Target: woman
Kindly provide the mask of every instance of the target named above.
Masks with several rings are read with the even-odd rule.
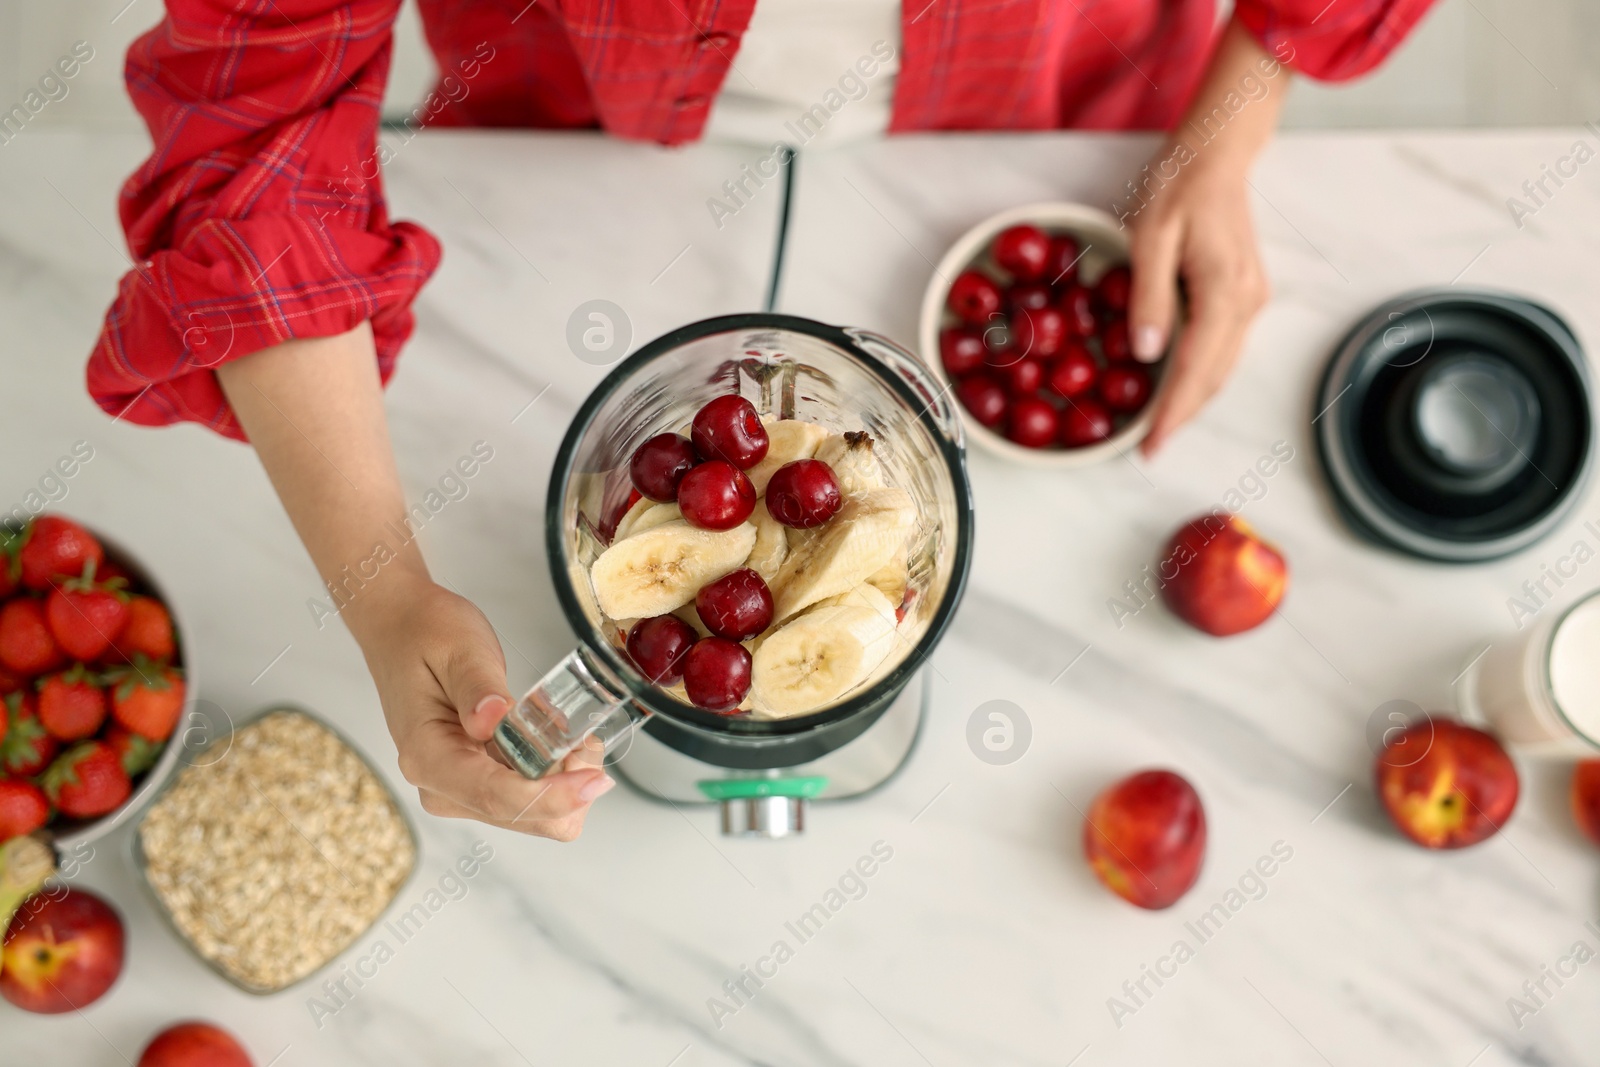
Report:
[[[1147,360],[1164,350],[1181,277],[1191,318],[1175,355],[1174,378],[1145,448],[1153,451],[1221,385],[1267,292],[1249,219],[1246,170],[1273,130],[1291,69],[1325,79],[1353,77],[1380,62],[1425,11],[1430,0],[1241,0],[1219,33],[1211,0],[912,0],[904,6],[879,0],[419,0],[445,79],[418,119],[432,124],[602,128],[613,135],[676,144],[710,135],[765,142],[890,132],[996,129],[1168,129],[1169,138],[1117,209],[1132,230],[1134,350]],[[154,153],[122,190],[121,217],[139,265],[124,278],[88,367],[88,386],[104,410],[136,424],[192,420],[253,444],[324,581],[368,553],[405,511],[380,395],[413,322],[409,305],[440,259],[438,244],[420,226],[388,219],[378,171],[377,123],[398,0],[167,0],[167,18],[133,45],[127,63],[128,88],[154,136]],[[484,744],[510,705],[502,653],[492,629],[474,605],[433,583],[413,541],[341,613],[366,655],[406,776],[431,814],[474,819],[566,841],[577,836],[590,803],[613,784],[601,769],[577,765],[533,783],[491,759]],[[852,71],[865,90],[845,108],[814,110],[824,89]]]

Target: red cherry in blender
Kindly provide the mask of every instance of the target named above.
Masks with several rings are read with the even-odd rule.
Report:
[[[1048,236],[1036,226],[1024,224],[1011,227],[1001,232],[994,240],[991,251],[996,263],[1019,280],[1028,281],[1039,279],[1047,269],[1050,243]]]
[[[1103,441],[1111,435],[1113,426],[1111,414],[1102,403],[1088,396],[1081,396],[1069,401],[1060,418],[1060,434],[1062,444],[1068,448],[1081,447]]]
[[[1106,271],[1096,285],[1095,292],[1098,299],[1108,309],[1118,312],[1127,312],[1131,290],[1131,272],[1127,266],[1118,266]]]
[[[1050,359],[1060,352],[1067,335],[1067,321],[1060,309],[1053,307],[1046,307],[1038,309],[1023,308],[1017,311],[1013,319],[1013,339],[1017,348],[1027,356],[1037,359]]]
[[[1087,392],[1094,384],[1099,374],[1098,365],[1081,342],[1073,341],[1068,343],[1061,355],[1052,366],[1045,384],[1051,391],[1065,398],[1075,398]]]
[[[1057,235],[1050,238],[1050,242],[1045,279],[1051,285],[1062,286],[1076,279],[1081,249],[1076,239],[1067,235]]]
[[[1040,449],[1048,447],[1056,442],[1059,431],[1059,419],[1057,411],[1049,402],[1034,396],[1018,398],[1013,404],[1008,422],[1007,435],[1012,441],[1025,447]]]
[[[1148,372],[1141,366],[1134,364],[1120,364],[1108,368],[1102,376],[1099,387],[1099,394],[1106,407],[1115,412],[1132,413],[1142,408],[1150,397],[1151,381]]]
[[[741,644],[725,638],[713,636],[701,639],[690,649],[685,661],[683,680],[690,702],[701,708],[718,713],[732,712],[750,691],[752,656]]]
[[[1080,286],[1074,286],[1065,293],[1058,305],[1065,319],[1066,329],[1069,334],[1084,338],[1094,335],[1097,326],[1091,294],[1088,290]]]
[[[771,625],[774,601],[768,585],[756,571],[747,568],[735,571],[702,587],[696,595],[695,606],[700,619],[714,635],[734,641],[743,641],[754,637]]]
[[[722,460],[742,470],[752,467],[764,458],[769,448],[769,437],[753,405],[742,397],[732,394],[715,398],[699,410],[692,423],[692,441],[697,454],[704,460]]]
[[[1132,360],[1131,340],[1126,317],[1119,315],[1110,319],[1100,331],[1099,338],[1101,349],[1108,362],[1120,362]]]
[[[1006,300],[1013,313],[1024,308],[1035,310],[1047,307],[1054,301],[1054,294],[1049,285],[1040,282],[1018,284],[1006,291]]]
[[[648,439],[636,449],[630,461],[630,475],[634,488],[642,495],[656,501],[669,502],[677,499],[681,479],[699,460],[689,439],[675,433],[663,433]]]
[[[666,686],[675,684],[682,678],[685,660],[690,649],[699,638],[698,632],[682,619],[670,614],[639,620],[628,632],[625,647],[629,657],[644,676],[655,684]]]
[[[950,376],[958,378],[982,368],[987,353],[981,331],[970,327],[952,327],[942,331],[940,335],[940,351],[943,367]]]
[[[1030,396],[1038,391],[1044,383],[1046,373],[1044,364],[1032,358],[1022,358],[1004,367],[996,369],[996,374],[1013,396]]]
[[[977,270],[966,270],[955,278],[947,296],[947,306],[964,321],[973,325],[983,325],[1002,308],[1002,295],[999,288],[988,276]]]
[[[1002,385],[987,373],[971,375],[957,385],[956,394],[959,401],[980,424],[989,428],[997,427],[1004,419],[1008,408],[1006,393]]]
[[[748,519],[754,508],[756,496],[752,483],[742,470],[722,460],[710,460],[695,467],[684,476],[679,485],[678,504],[685,520],[692,526],[712,530],[725,530],[733,528]]]
[[[766,506],[772,517],[785,526],[802,529],[818,526],[832,518],[842,505],[842,493],[835,473],[826,462],[813,459],[802,459],[786,464],[775,472],[767,485]]]

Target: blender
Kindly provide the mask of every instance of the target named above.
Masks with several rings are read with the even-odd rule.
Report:
[[[913,354],[878,334],[781,314],[759,313],[712,318],[676,329],[647,345],[615,367],[580,407],[557,453],[546,508],[546,544],[556,596],[579,641],[576,648],[529,691],[503,720],[494,737],[501,752],[522,774],[538,778],[575,751],[600,752],[625,781],[649,796],[675,803],[718,802],[724,833],[780,838],[804,830],[806,800],[857,797],[881,785],[899,769],[915,744],[927,699],[926,661],[950,623],[970,570],[973,516],[960,419],[949,394]],[[597,606],[588,574],[630,496],[629,458],[644,439],[683,427],[707,401],[732,392],[744,396],[766,417],[807,419],[835,432],[867,430],[888,483],[910,493],[919,513],[909,558],[910,589],[892,666],[829,706],[789,719],[718,715],[680,701],[642,676],[622,650],[621,636]]]

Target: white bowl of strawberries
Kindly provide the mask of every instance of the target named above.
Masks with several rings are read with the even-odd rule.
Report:
[[[46,512],[19,529],[0,526],[0,842],[41,831],[52,838],[57,850],[104,834],[130,816],[168,777],[182,747],[170,742],[191,701],[172,612],[147,572],[126,552],[69,518]]]
[[[1126,234],[1109,214],[1077,204],[1044,202],[999,213],[972,228],[952,245],[936,268],[921,309],[919,339],[924,362],[953,390],[971,436],[988,449],[1008,458],[1036,465],[1074,468],[1125,452],[1148,432],[1167,357],[1148,365],[1134,359],[1126,316],[1131,285]]]

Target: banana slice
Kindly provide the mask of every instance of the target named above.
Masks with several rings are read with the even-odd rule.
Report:
[[[612,536],[612,544],[625,539],[632,531],[634,526],[642,515],[655,507],[657,502],[641,496],[618,521]]]
[[[897,608],[903,601],[909,582],[908,558],[909,554],[909,541],[906,541],[886,565],[866,578],[864,583],[881,591]]]
[[[613,537],[613,543],[663,524],[683,519],[679,504],[658,502],[647,499],[641,499],[627,512],[619,522]]]
[[[756,543],[744,565],[755,571],[769,584],[774,580],[789,552],[787,529],[773,518],[763,499],[758,501],[750,520],[755,526],[757,532]]]
[[[693,597],[689,602],[673,610],[671,614],[684,621],[694,629],[701,638],[710,636],[711,632],[699,615]]]
[[[838,700],[861,682],[888,657],[896,641],[893,610],[884,611],[888,600],[875,590],[879,604],[849,602],[817,607],[778,629],[761,644],[753,657],[750,701],[753,713],[765,718],[781,718],[808,713]]]
[[[755,543],[757,529],[747,522],[726,531],[703,530],[675,520],[614,543],[597,558],[591,569],[591,581],[600,610],[610,618],[643,618],[668,613],[692,600],[699,588],[741,567]]]
[[[874,453],[874,438],[865,431],[853,431],[830,436],[816,448],[813,458],[826,462],[834,471],[842,494],[848,496],[868,490],[882,488],[885,483],[880,465]]]
[[[771,476],[781,467],[791,462],[812,457],[822,443],[831,435],[822,425],[800,419],[774,419],[769,416],[762,419],[769,436],[769,449],[762,461],[746,471],[758,495],[764,494]]]
[[[818,601],[850,591],[889,563],[906,542],[916,521],[916,509],[910,494],[898,488],[880,488],[847,497],[839,512],[827,524],[807,532],[809,536],[791,540],[789,554],[771,585],[774,597],[774,617],[782,621]]]

